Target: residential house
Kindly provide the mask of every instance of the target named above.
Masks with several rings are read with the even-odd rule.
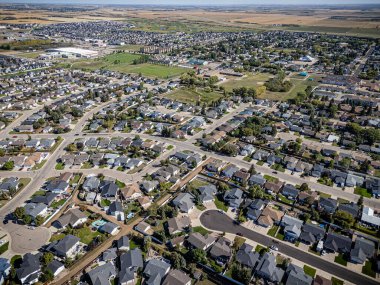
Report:
[[[168,273],[170,271],[171,265],[163,260],[159,259],[152,259],[147,262],[147,263],[144,269],[143,273],[146,278],[146,284],[149,285],[161,284],[161,283],[163,279]]]
[[[217,192],[217,190],[216,186],[212,184],[207,184],[209,185],[202,186],[198,188],[199,196],[200,201],[204,204],[211,202],[212,202],[215,200],[215,196]]]
[[[308,245],[312,245],[320,241],[324,238],[326,232],[325,228],[322,227],[318,225],[311,224],[305,223],[302,227],[301,233],[299,237],[299,240],[304,243]]]
[[[117,272],[115,267],[113,263],[109,262],[107,262],[103,264],[96,267],[87,273],[88,277],[89,278],[92,285],[109,285],[111,280],[112,279],[113,279],[117,276]]]
[[[352,242],[351,238],[334,233],[328,233],[325,240],[324,245],[324,249],[330,252],[348,253],[351,249]]]
[[[72,227],[70,228],[75,228],[84,223],[88,220],[88,218],[86,214],[79,209],[78,208],[74,208],[69,210],[59,218],[53,223],[55,227],[60,228],[65,228],[68,226]]]
[[[186,274],[182,271],[177,269],[174,269],[169,272],[166,277],[162,284],[163,285],[191,285],[192,283],[192,279]]]
[[[293,264],[290,264],[286,270],[287,278],[286,285],[295,285],[293,284],[302,285],[311,285],[313,281],[313,278],[305,273],[303,268]]]
[[[199,249],[206,250],[215,243],[215,238],[210,235],[206,235],[204,236],[201,234],[197,232],[190,234],[186,241],[188,245],[189,245],[193,248]]]
[[[112,216],[116,218],[119,221],[123,221],[125,220],[125,216],[123,207],[121,203],[122,202],[117,201],[113,201],[109,206],[107,213],[107,214]]]
[[[284,229],[285,240],[292,242],[293,242],[297,241],[300,236],[303,223],[303,221],[285,214],[282,218],[281,223],[281,225]]]
[[[72,235],[66,235],[64,238],[58,241],[53,242],[48,246],[47,250],[50,251],[57,256],[60,257],[70,258],[74,256],[78,253],[78,248],[80,244],[80,238],[77,237]]]
[[[191,221],[189,217],[187,216],[181,216],[183,217],[178,217],[172,218],[167,221],[167,228],[170,235],[176,234],[184,231],[190,227],[191,225]]]
[[[237,188],[234,188],[230,190],[225,192],[224,197],[224,201],[232,208],[237,209],[243,201],[243,192],[241,189]]]
[[[244,243],[239,249],[237,252],[235,257],[236,261],[242,265],[251,269],[255,268],[255,267],[259,260],[260,256],[260,254],[254,251],[254,248],[250,245],[246,243]]]
[[[355,241],[355,243],[354,248],[351,249],[350,256],[350,261],[357,264],[362,264],[368,259],[372,259],[374,256],[376,251],[376,247],[374,242],[370,240],[366,239],[362,237],[357,237]]]
[[[232,254],[231,252],[231,248],[232,242],[226,238],[224,237],[220,237],[212,246],[209,252],[211,257],[216,260],[217,263],[222,265],[227,263],[230,259]]]
[[[273,255],[269,253],[264,253],[261,257],[259,262],[255,270],[255,274],[271,282],[276,283],[280,283],[285,273],[284,270],[279,267],[277,267],[276,257]]]
[[[373,226],[377,228],[379,228],[380,226],[380,216],[376,215],[374,210],[373,209],[366,206],[364,206],[362,211],[361,222],[365,224]]]
[[[191,212],[194,208],[195,206],[194,201],[194,197],[192,194],[188,193],[180,193],[172,202],[172,204],[176,207],[182,212],[187,213]]]
[[[338,206],[338,201],[331,198],[327,198],[321,197],[319,200],[319,209],[326,212],[330,214],[333,214],[336,210]]]

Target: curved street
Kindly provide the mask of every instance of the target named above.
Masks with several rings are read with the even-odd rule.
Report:
[[[342,266],[325,260],[313,254],[301,250],[283,242],[276,240],[276,245],[279,249],[279,252],[298,260],[311,266],[329,273],[345,280],[349,280],[355,284],[377,285],[380,283],[373,279],[354,272]],[[210,210],[204,212],[200,217],[201,224],[208,229],[221,232],[226,232],[235,234],[239,233],[242,236],[265,246],[269,246],[274,245],[273,238],[254,231],[237,224],[229,217],[227,215],[216,210]]]

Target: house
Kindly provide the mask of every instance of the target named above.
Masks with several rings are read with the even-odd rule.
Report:
[[[147,223],[143,221],[141,222],[137,225],[135,226],[135,230],[143,234],[144,235],[149,235],[153,234],[153,230],[152,230],[150,225]]]
[[[222,170],[221,175],[228,178],[232,178],[235,172],[239,171],[239,168],[234,165],[230,164],[231,165],[228,165]]]
[[[96,267],[87,273],[88,277],[90,280],[92,285],[108,285],[110,284],[110,280],[115,278],[117,275],[116,269],[113,263],[109,262],[108,262]]]
[[[369,259],[373,258],[376,251],[375,248],[375,243],[372,241],[361,237],[357,237],[355,241],[354,249],[353,247],[351,250],[350,255],[350,261],[357,264],[362,264],[368,259]]]
[[[47,269],[48,269],[52,272],[54,277],[58,276],[65,268],[64,264],[62,263],[57,260],[54,260],[47,265]]]
[[[108,209],[107,214],[112,216],[116,218],[119,221],[123,221],[125,220],[125,216],[123,207],[121,203],[122,202],[115,201],[110,204]]]
[[[332,285],[332,281],[330,279],[326,279],[326,278],[319,275],[317,275],[314,280],[314,281],[313,285]]]
[[[28,253],[26,253],[23,257],[22,263],[18,269],[16,269],[16,275],[19,281],[23,284],[27,284],[27,285],[36,283],[38,280],[41,273],[41,268],[40,259],[42,255],[41,253],[34,254]]]
[[[323,239],[325,235],[326,231],[326,230],[318,225],[311,224],[305,223],[302,227],[301,233],[299,237],[299,240],[304,243],[308,245],[311,245],[316,243]]]
[[[187,229],[191,225],[191,221],[189,217],[187,216],[181,216],[183,217],[178,217],[172,218],[167,221],[167,228],[170,235],[176,234],[182,232]]]
[[[291,200],[296,200],[296,199],[299,194],[299,190],[294,186],[290,184],[286,184],[285,186],[284,184],[282,191],[281,191],[284,196]]]
[[[237,262],[244,266],[252,269],[255,268],[255,267],[259,260],[260,256],[260,254],[254,251],[254,248],[250,245],[246,243],[244,243],[239,249],[236,254],[235,258]]]
[[[82,186],[82,189],[86,191],[97,191],[100,185],[100,179],[95,176],[90,176],[92,177],[87,177],[85,181]]]
[[[311,285],[313,281],[313,278],[305,273],[303,268],[293,264],[290,264],[286,270],[287,278],[286,285],[295,285],[293,284],[302,285]]]
[[[109,234],[114,236],[115,235],[119,232],[119,226],[111,222],[107,222],[107,223],[100,227],[99,229],[101,232]]]
[[[128,237],[128,236],[124,235],[126,236],[122,236],[118,241],[117,239],[116,245],[118,250],[121,251],[129,251],[130,247],[130,241]]]
[[[161,284],[162,280],[168,273],[171,267],[171,265],[163,260],[159,259],[152,259],[147,262],[147,263],[144,269],[143,273],[146,278],[146,284],[149,285]]]
[[[292,242],[293,242],[297,241],[301,233],[301,228],[303,224],[303,221],[285,214],[282,218],[281,222],[281,226],[285,228],[284,229],[285,240]]]
[[[358,216],[360,208],[356,203],[352,202],[348,203],[343,203],[339,205],[338,209],[339,211],[343,211],[350,214],[355,218]]]
[[[215,238],[209,235],[202,236],[204,235],[201,234],[196,232],[191,234],[190,234],[186,241],[187,241],[187,244],[194,248],[205,250],[209,248],[215,242]]]
[[[317,177],[317,178],[321,177],[322,174],[324,170],[324,166],[319,164],[315,164],[312,169],[311,174],[313,177]]]
[[[46,190],[55,193],[61,194],[66,193],[69,187],[69,183],[66,182],[62,180],[55,179],[50,181],[49,181],[46,186]]]
[[[348,253],[351,249],[352,242],[351,238],[338,234],[332,233],[328,233],[325,240],[324,245],[324,249],[330,252]]]
[[[269,253],[264,253],[262,257],[261,257],[257,266],[255,270],[255,274],[271,282],[276,283],[280,283],[285,273],[283,269],[277,267],[276,258],[275,256]]]
[[[121,268],[126,268],[131,270],[136,273],[139,269],[143,268],[143,258],[141,250],[139,248],[135,248],[135,249],[127,251],[127,252],[120,255],[120,262]]]
[[[69,210],[63,215],[53,223],[55,227],[60,228],[65,228],[69,225],[72,229],[86,222],[88,218],[86,214],[76,207],[75,209],[71,209]]]
[[[47,205],[40,203],[27,203],[24,208],[25,208],[25,214],[30,216],[33,220],[38,216],[45,216],[47,213]]]
[[[225,165],[225,163],[219,160],[214,160],[214,161],[209,163],[206,165],[206,169],[211,172],[220,172],[223,168]]]
[[[103,181],[100,186],[101,194],[102,197],[109,200],[113,201],[116,199],[119,188],[114,182],[110,181]]]
[[[55,201],[58,195],[59,194],[48,192],[46,192],[46,195],[39,195],[32,197],[31,202],[32,203],[41,203],[46,205],[49,206]]]
[[[274,195],[278,193],[283,186],[284,183],[282,182],[276,181],[278,182],[272,182],[266,181],[264,185],[264,190],[265,188],[266,192],[272,195]]]
[[[80,244],[80,238],[77,237],[72,235],[67,235],[62,239],[58,241],[54,242],[53,242],[49,245],[47,250],[60,257],[70,258],[71,257],[75,256],[78,252],[78,248]]]
[[[238,171],[237,171],[233,174],[232,179],[240,183],[245,184],[246,184],[250,176],[251,175],[247,172],[240,170]]]
[[[209,185],[202,186],[198,188],[199,196],[200,201],[204,204],[206,203],[213,202],[215,199],[214,195],[215,196],[217,192],[217,190],[216,186],[212,184],[207,184]]]
[[[147,193],[151,192],[157,188],[159,184],[159,182],[155,180],[151,181],[145,180],[140,184],[140,187],[143,191]]]
[[[192,283],[192,279],[186,274],[182,271],[177,269],[174,269],[169,272],[162,284],[163,285],[191,285]]]
[[[181,212],[188,213],[192,211],[194,209],[195,205],[193,199],[194,201],[194,197],[192,194],[188,193],[180,193],[172,202],[173,205],[178,208]]]
[[[266,179],[260,174],[254,174],[256,175],[252,175],[249,179],[249,185],[258,185],[262,187],[263,187],[266,181]]]
[[[241,189],[237,188],[234,188],[230,190],[225,192],[224,197],[224,201],[232,208],[237,209],[243,201],[243,192]]]
[[[380,227],[380,216],[376,215],[375,216],[375,212],[373,209],[366,206],[364,206],[362,211],[361,222],[375,227],[378,228]]]
[[[128,185],[120,190],[122,198],[127,201],[132,201],[142,196],[142,193],[137,183],[133,183],[133,184]]]
[[[327,198],[321,197],[318,204],[319,205],[319,209],[326,212],[330,214],[333,214],[336,210],[338,206],[338,201],[331,198]]]
[[[115,261],[117,257],[117,249],[115,248],[110,248],[106,249],[106,250],[102,252],[102,261],[108,262],[106,261]]]
[[[151,206],[152,202],[151,198],[150,198],[147,196],[142,196],[137,198],[137,201],[144,210],[148,209]]]
[[[231,250],[232,242],[226,238],[224,237],[220,237],[212,246],[209,252],[211,257],[216,260],[217,264],[225,264],[230,260],[231,256]]]
[[[258,224],[264,227],[270,227],[274,225],[275,224],[279,224],[283,215],[283,212],[276,210],[269,206],[268,206],[262,211],[261,215],[257,221],[257,225]]]

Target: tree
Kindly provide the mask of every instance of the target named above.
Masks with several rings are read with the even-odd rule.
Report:
[[[310,189],[309,185],[306,183],[302,183],[299,189],[301,191],[309,191]]]
[[[16,208],[14,212],[14,216],[19,220],[23,219],[23,218],[25,214],[25,208],[23,207],[20,207]]]
[[[54,255],[50,252],[45,252],[42,257],[42,261],[41,259],[42,262],[45,266],[51,263],[54,259]]]
[[[345,229],[348,229],[352,227],[355,221],[354,217],[349,213],[341,210],[337,210],[339,211],[336,211],[334,215],[333,214],[334,222],[338,225],[339,225]]]
[[[251,270],[248,269],[238,264],[234,263],[232,266],[232,273],[231,271],[232,278],[244,284],[246,284],[248,285],[252,277],[252,275]]]
[[[206,255],[205,251],[204,251],[200,249],[194,249],[189,251],[189,258],[192,262],[199,263],[205,263],[207,262]]]
[[[249,190],[250,194],[252,198],[262,199],[264,196],[264,191],[259,185],[256,185],[252,186]]]
[[[13,170],[14,166],[14,162],[12,161],[8,161],[4,163],[2,169],[8,171]]]
[[[223,193],[229,190],[229,187],[226,183],[219,181],[217,185],[218,191]]]
[[[35,222],[36,226],[39,226],[43,224],[45,219],[44,218],[43,216],[39,215],[35,218]]]
[[[52,281],[53,281],[54,277],[54,275],[52,271],[50,270],[52,269],[46,269],[43,273],[40,278],[40,281],[44,283],[48,283]]]
[[[175,269],[186,268],[186,261],[182,255],[176,252],[173,252],[170,257],[170,259],[172,262],[172,264]]]
[[[30,224],[32,221],[32,220],[31,216],[27,215],[24,215],[23,218],[22,217],[24,223],[26,224]]]

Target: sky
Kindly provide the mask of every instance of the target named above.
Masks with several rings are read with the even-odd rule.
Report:
[[[308,4],[313,5],[334,5],[338,4],[342,5],[361,4],[380,4],[380,0],[320,0],[316,1],[294,0],[106,0],[108,1],[100,0],[0,0],[0,3],[41,3],[72,4],[113,4],[136,5],[191,5],[214,6],[227,5],[231,6],[236,5],[304,5]]]

